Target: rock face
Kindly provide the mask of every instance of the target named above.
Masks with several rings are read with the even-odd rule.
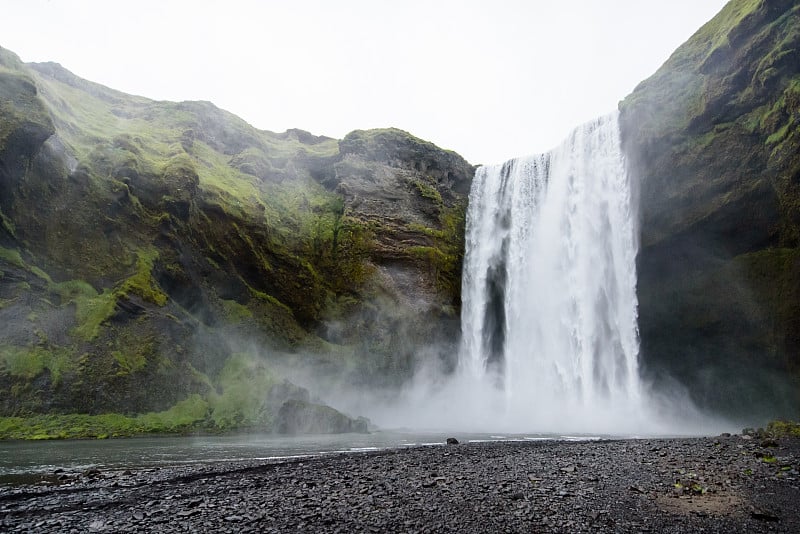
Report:
[[[460,157],[398,130],[356,131],[340,141],[293,129],[280,134],[255,129],[242,120],[206,102],[159,102],[127,95],[81,79],[56,64],[23,64],[13,53],[0,48],[0,415],[64,412],[110,412],[139,413],[166,409],[195,393],[209,403],[208,420],[239,426],[271,425],[270,388],[282,383],[276,371],[297,361],[349,383],[398,384],[413,371],[420,345],[457,338],[464,208],[473,168]]]
[[[671,388],[676,378],[696,402],[724,413],[750,416],[783,414],[794,418],[800,414],[800,173],[800,5],[786,0],[734,0],[673,54],[657,73],[642,83],[620,104],[623,140],[631,169],[639,179],[641,246],[639,261],[639,293],[642,360],[647,377]]]

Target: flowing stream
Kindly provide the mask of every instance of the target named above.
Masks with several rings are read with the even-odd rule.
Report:
[[[637,363],[638,351],[636,271],[637,238],[630,186],[621,151],[616,112],[577,128],[561,145],[549,153],[511,160],[501,165],[479,168],[473,182],[468,213],[462,297],[462,343],[459,362],[463,379],[470,383],[473,394],[500,419],[506,418],[531,428],[571,427],[612,429],[629,426],[624,423],[637,415],[642,399]]]

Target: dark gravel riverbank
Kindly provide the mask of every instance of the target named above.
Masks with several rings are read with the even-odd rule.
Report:
[[[800,532],[800,439],[769,440],[734,436],[696,439],[654,439],[587,442],[503,442],[435,446],[267,462],[212,464],[135,471],[54,473],[47,482],[0,488],[0,531],[31,532],[417,532]]]

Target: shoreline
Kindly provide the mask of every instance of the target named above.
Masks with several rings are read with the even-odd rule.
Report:
[[[449,532],[453,531],[562,532],[622,531],[800,532],[800,438],[765,439],[721,436],[712,438],[653,438],[588,441],[507,441],[396,448],[277,459],[203,463],[130,470],[88,470],[81,474],[53,473],[59,484],[0,487],[0,529],[11,532],[119,531],[186,532],[206,531],[229,532],[386,532]]]

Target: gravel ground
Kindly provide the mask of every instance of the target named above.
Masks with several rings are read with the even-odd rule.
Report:
[[[714,438],[621,440],[588,442],[503,442],[432,446],[286,460],[211,464],[132,471],[54,472],[36,482],[0,488],[0,531],[25,532],[593,532],[800,532],[800,440],[723,436]]]

